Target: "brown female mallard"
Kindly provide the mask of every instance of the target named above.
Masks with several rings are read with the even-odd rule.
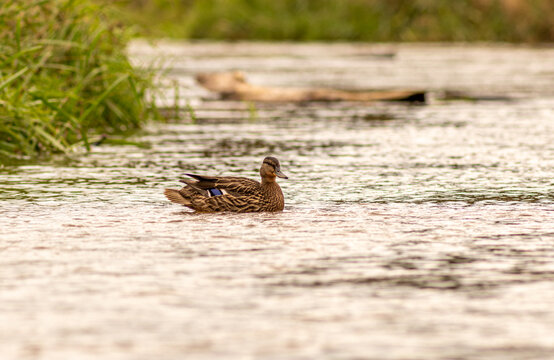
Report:
[[[274,157],[265,157],[260,169],[261,183],[251,179],[240,177],[214,177],[191,174],[185,174],[195,180],[186,179],[180,180],[185,186],[179,190],[165,188],[164,195],[172,202],[183,205],[200,212],[230,211],[235,212],[269,212],[282,211],[284,207],[284,197],[280,187],[276,181],[276,177],[289,178],[281,172],[279,161]]]

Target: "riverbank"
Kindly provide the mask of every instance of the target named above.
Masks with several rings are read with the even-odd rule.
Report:
[[[106,9],[87,1],[58,0],[45,2],[16,0],[0,7],[0,37],[2,41],[0,56],[0,141],[0,163],[13,159],[26,159],[56,152],[68,153],[74,145],[89,148],[92,135],[103,133],[112,134],[137,128],[147,120],[153,109],[146,97],[146,92],[151,86],[148,73],[131,66],[125,52],[130,33],[116,23]]]

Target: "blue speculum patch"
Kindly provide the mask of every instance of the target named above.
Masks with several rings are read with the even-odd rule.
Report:
[[[210,194],[210,196],[216,196],[221,195],[223,194],[221,190],[214,188],[208,190]]]

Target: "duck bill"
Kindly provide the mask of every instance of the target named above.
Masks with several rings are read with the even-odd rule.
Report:
[[[280,171],[281,170],[276,170],[275,174],[276,174],[277,177],[281,178],[288,179],[288,176],[287,176]]]

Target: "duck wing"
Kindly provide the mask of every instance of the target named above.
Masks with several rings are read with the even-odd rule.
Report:
[[[257,181],[242,177],[212,177],[194,174],[185,174],[188,176],[196,180],[181,180],[181,181],[202,193],[210,193],[210,196],[228,194],[238,197],[243,196],[250,196],[259,194],[261,184]],[[213,190],[219,190],[219,194],[217,191]]]

